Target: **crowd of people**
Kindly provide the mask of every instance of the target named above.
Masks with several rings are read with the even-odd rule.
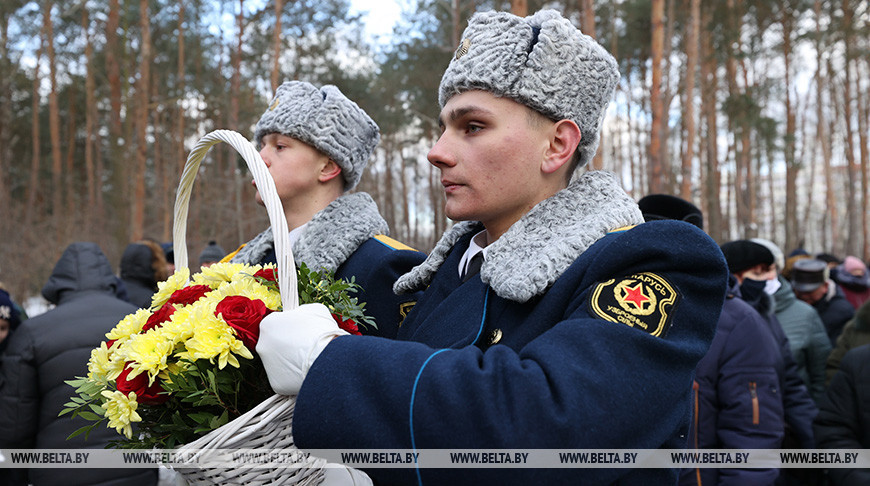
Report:
[[[863,344],[870,344],[870,339],[855,338],[855,327],[870,314],[870,270],[858,257],[848,256],[842,260],[829,253],[813,254],[796,248],[786,258],[779,246],[767,239],[754,238],[727,242],[720,246],[731,274],[729,288],[711,348],[697,366],[694,384],[695,413],[689,446],[698,449],[862,449],[870,445],[862,425],[864,413],[870,416],[870,410],[864,410],[854,385],[861,381],[854,363],[838,375],[844,355]],[[851,485],[866,484],[869,478],[861,469],[832,469],[827,472],[808,469],[698,469],[682,471],[681,484],[742,484]],[[666,219],[684,220],[703,229],[703,214],[694,204],[671,195],[649,195],[638,202],[647,220]]]
[[[294,81],[281,84],[256,126],[254,137],[283,205],[295,261],[356,281],[362,288],[359,297],[379,325],[360,337],[346,334],[323,305],[309,304],[266,316],[256,348],[275,393],[296,396],[292,435],[300,449],[854,449],[867,447],[867,405],[861,399],[867,378],[870,335],[870,275],[860,258],[783,251],[770,240],[746,239],[717,244],[703,231],[703,215],[693,204],[670,195],[650,195],[637,202],[628,197],[612,173],[580,170],[596,154],[602,123],[620,74],[614,57],[555,10],[545,10],[524,18],[501,12],[475,13],[438,87],[441,133],[427,160],[442,173],[447,216],[456,221],[427,256],[389,237],[389,228],[369,194],[353,191],[379,141],[379,126],[338,88]],[[0,448],[104,447],[103,434],[64,440],[80,423],[56,415],[72,391],[63,381],[86,373],[88,353],[123,316],[149,303],[158,283],[174,271],[171,244],[142,239],[126,247],[116,276],[97,244],[78,242],[67,247],[42,292],[56,308],[23,322],[21,308],[0,290],[0,337],[4,336],[0,369]],[[363,470],[331,467],[324,484],[728,484],[867,484],[863,470],[714,469],[632,468],[372,468]],[[154,470],[91,470],[71,475],[59,469],[1,470],[12,484],[155,484]],[[218,261],[265,263],[277,261],[273,233],[267,229],[229,255],[212,241],[199,256],[201,266]]]

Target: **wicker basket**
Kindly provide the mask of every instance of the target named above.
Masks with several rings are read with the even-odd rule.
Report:
[[[174,213],[173,237],[176,268],[188,268],[186,229],[191,190],[201,162],[210,148],[220,142],[227,142],[236,149],[246,162],[253,176],[268,213],[274,236],[280,294],[284,311],[299,306],[295,265],[289,241],[289,232],[282,206],[273,181],[264,162],[253,145],[237,132],[226,130],[217,130],[206,135],[199,141],[189,155],[179,184]],[[191,443],[179,447],[178,452],[188,452],[221,449],[250,449],[295,450],[291,430],[295,397],[274,395],[243,415]],[[235,469],[194,467],[188,468],[175,468],[190,485],[236,484],[269,485],[298,485],[319,484],[322,480],[326,460],[310,457],[306,462],[276,469],[241,467]]]

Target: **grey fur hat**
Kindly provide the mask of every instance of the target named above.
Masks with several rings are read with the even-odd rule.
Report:
[[[295,138],[312,146],[334,160],[341,168],[345,182],[344,191],[352,189],[359,181],[370,157],[380,138],[379,127],[358,105],[343,95],[337,87],[328,84],[319,89],[308,82],[289,81],[279,86],[269,106],[256,125],[255,138],[258,147],[262,146],[262,138],[269,133],[278,133]]]
[[[459,46],[442,78],[439,90],[439,103],[442,108],[453,95],[472,90],[485,90],[497,96],[510,98],[527,106],[553,120],[569,119],[575,122],[581,130],[580,153],[580,167],[592,159],[598,147],[600,130],[605,113],[620,76],[616,59],[592,38],[583,34],[556,10],[541,10],[533,15],[523,18],[504,12],[489,12],[477,13],[470,19]]]

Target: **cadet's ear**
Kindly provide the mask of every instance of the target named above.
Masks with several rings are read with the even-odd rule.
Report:
[[[329,158],[326,164],[322,168],[318,180],[321,182],[326,182],[331,180],[340,175],[342,171],[341,167],[333,160]]]
[[[542,166],[542,170],[546,173],[554,173],[566,164],[570,164],[575,151],[581,140],[581,133],[579,128],[576,123],[571,120],[564,119],[555,123],[552,129],[549,143]]]

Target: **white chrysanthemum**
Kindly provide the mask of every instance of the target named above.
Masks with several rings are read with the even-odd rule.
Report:
[[[182,268],[177,271],[165,281],[158,283],[158,290],[154,295],[152,299],[152,308],[157,309],[165,303],[171,296],[174,292],[186,286],[189,280],[190,274],[189,270],[186,268]]]

